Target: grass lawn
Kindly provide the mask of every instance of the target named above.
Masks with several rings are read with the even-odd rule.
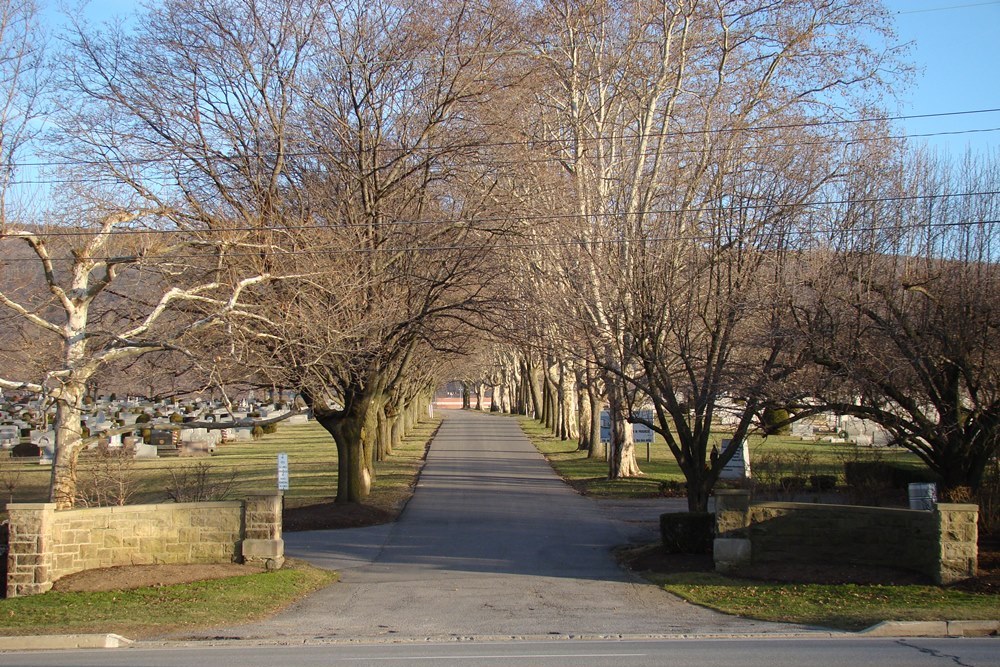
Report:
[[[319,569],[302,562],[290,561],[279,571],[172,585],[103,592],[55,592],[15,599],[0,599],[0,634],[58,634],[114,631],[130,638],[147,637],[194,628],[241,623],[271,615],[298,599],[337,580],[336,573]],[[166,458],[150,461],[134,461],[132,471],[137,485],[133,503],[164,501],[174,473],[198,466],[208,466],[210,482],[233,482],[227,497],[239,500],[245,493],[277,488],[277,453],[288,453],[290,488],[286,493],[286,509],[331,502],[337,491],[337,460],[335,443],[326,431],[315,422],[298,425],[285,425],[255,441],[221,445],[214,456],[201,458]],[[366,504],[388,511],[399,510],[411,494],[430,438],[440,423],[440,418],[417,424],[387,461],[377,463],[374,485]],[[50,467],[16,460],[5,460],[0,471],[0,491],[13,491],[14,502],[36,502],[46,499]]]
[[[653,581],[690,602],[729,614],[764,620],[812,625],[851,631],[863,630],[885,620],[911,621],[922,620],[1000,620],[1000,596],[970,593],[933,586],[905,585],[836,585],[768,583],[730,578],[715,573],[687,572],[649,576]]]
[[[103,592],[50,592],[42,595],[0,600],[0,635],[33,634],[118,633],[133,639],[155,636],[191,628],[244,623],[273,614],[300,598],[337,580],[336,573],[319,569],[302,562],[289,561],[282,570],[192,583]]]
[[[560,476],[580,492],[599,498],[625,498],[660,496],[660,482],[684,482],[684,477],[667,445],[657,433],[652,445],[636,444],[636,452],[639,466],[645,475],[639,478],[611,481],[607,480],[607,462],[601,458],[588,460],[587,453],[578,450],[576,441],[559,441],[542,423],[527,417],[518,417],[522,429],[532,442],[549,461]],[[915,455],[902,449],[859,450],[852,445],[806,442],[794,437],[771,436],[766,439],[759,436],[750,436],[749,441],[751,470],[756,462],[762,462],[768,458],[780,466],[779,475],[834,475],[840,484],[844,483],[843,461],[868,456],[877,456],[884,461],[919,468],[924,466]],[[711,436],[721,448],[721,440],[730,436],[723,431]]]
[[[838,585],[764,582],[731,578],[711,571],[680,572],[645,572],[644,576],[690,602],[730,614],[765,620],[826,627],[852,631],[862,630],[885,620],[1000,620],[1000,595],[975,593],[927,585]],[[645,478],[607,481],[607,463],[601,459],[587,459],[586,453],[577,450],[575,441],[561,441],[535,420],[519,416],[522,429],[565,481],[586,495],[602,498],[631,498],[659,496],[661,480],[683,482],[683,475],[666,445],[658,435],[650,448],[647,462],[645,445],[637,445],[637,457]],[[843,484],[843,462],[859,456],[854,446],[801,441],[796,438],[771,436],[766,441],[758,437],[750,440],[751,467],[767,455],[789,467],[778,474],[833,475]],[[879,451],[882,460],[917,467],[922,465],[914,455],[900,450]],[[658,543],[642,549],[660,549]],[[720,440],[728,434],[721,433],[716,436]]]
[[[129,504],[161,502],[167,499],[167,491],[173,483],[173,475],[202,466],[208,466],[209,483],[224,486],[233,481],[226,498],[239,499],[249,492],[265,491],[277,488],[277,454],[283,452],[288,455],[290,488],[285,494],[287,508],[332,501],[337,492],[337,451],[332,437],[316,422],[294,425],[280,424],[276,433],[266,434],[258,440],[235,442],[218,447],[214,456],[195,458],[174,457],[131,462],[135,492]],[[440,423],[440,418],[417,424],[401,445],[387,461],[376,464],[376,476],[370,503],[379,506],[392,507],[408,494],[423,457],[427,441]],[[2,458],[0,462],[0,502],[40,502],[46,500],[51,466],[15,459]],[[91,453],[83,453],[81,458],[82,477]]]

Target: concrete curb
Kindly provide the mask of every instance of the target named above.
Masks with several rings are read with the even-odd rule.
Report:
[[[994,621],[886,621],[856,633],[829,631],[773,633],[695,633],[654,635],[600,634],[535,635],[510,635],[399,637],[358,637],[347,639],[323,639],[304,637],[217,639],[148,640],[136,642],[116,634],[49,635],[0,637],[0,651],[14,651],[123,648],[128,646],[167,647],[210,645],[221,646],[239,644],[264,646],[293,644],[346,645],[391,643],[395,644],[469,642],[598,640],[603,641],[653,639],[788,639],[825,637],[829,638],[858,636],[871,638],[916,637],[983,637],[1000,634],[1000,620]]]
[[[0,651],[55,650],[65,649],[108,648],[118,648],[132,645],[133,641],[116,634],[72,634],[66,635],[10,636],[0,638]]]
[[[1000,621],[885,621],[860,632],[857,634],[868,637],[982,637],[1000,634]]]

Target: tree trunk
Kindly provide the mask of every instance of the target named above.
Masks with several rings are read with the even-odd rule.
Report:
[[[625,405],[619,393],[620,389],[612,385],[609,389],[609,410],[611,422],[611,442],[609,446],[609,479],[622,479],[636,477],[644,475],[638,466],[636,456],[631,424],[626,420]]]
[[[336,442],[338,454],[338,482],[336,502],[362,502],[370,493],[374,477],[374,455],[377,447],[378,421],[376,410],[382,409],[379,395],[359,389],[345,399],[345,408],[341,411],[323,414],[312,405],[317,421],[329,432]]]
[[[531,407],[535,420],[544,421],[544,412],[542,396],[542,391],[539,385],[536,368],[532,363],[526,361],[525,370],[525,375],[528,383],[530,395]]]
[[[61,389],[56,404],[56,439],[50,484],[49,501],[55,503],[58,509],[70,509],[75,504],[77,492],[77,460],[82,447],[82,405],[86,389],[82,383],[68,382]]]

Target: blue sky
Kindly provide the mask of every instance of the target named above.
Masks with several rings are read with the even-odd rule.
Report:
[[[883,0],[887,8],[895,14],[899,40],[912,44],[911,59],[919,69],[912,86],[900,91],[900,114],[917,115],[1000,108],[1000,0]],[[987,114],[904,120],[901,125],[905,134],[923,134],[1000,128],[1000,111]],[[977,150],[990,150],[1000,147],[1000,129],[998,131],[955,135],[942,135],[920,139],[932,146],[960,154],[968,145]],[[97,22],[119,14],[130,14],[138,4],[135,0],[93,0],[88,7],[88,15]]]
[[[901,114],[911,115],[1000,108],[1000,1],[972,0],[885,0],[886,6],[896,13],[897,30],[902,41],[914,43],[911,58],[920,69],[911,88],[901,92]],[[1000,111],[995,113],[903,121],[906,134],[949,132],[1000,127]],[[959,153],[969,145],[978,150],[993,150],[1000,146],[1000,130],[994,132],[926,138],[927,144]]]

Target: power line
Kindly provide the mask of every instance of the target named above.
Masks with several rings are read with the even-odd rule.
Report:
[[[266,257],[273,260],[296,256],[328,256],[423,253],[461,251],[474,251],[481,252],[488,249],[513,250],[555,247],[584,247],[607,245],[678,242],[716,242],[727,237],[723,235],[702,234],[698,235],[636,236],[625,238],[614,238],[600,237],[555,241],[539,241],[499,244],[495,243],[425,246],[365,248],[319,248],[272,253],[252,252],[227,253],[222,256],[229,259]],[[812,237],[829,237],[835,235],[886,232],[923,232],[929,229],[940,229],[988,226],[1000,223],[999,219],[927,223],[916,223],[803,229],[799,228],[761,231],[752,235],[753,240],[762,241],[777,239]],[[155,260],[217,259],[216,255],[189,255],[173,254]],[[53,263],[88,259],[97,262],[107,261],[118,257],[64,257],[50,259]],[[10,258],[0,260],[0,264],[20,262],[38,262],[38,258]]]
[[[112,176],[98,176],[90,178],[64,179],[39,179],[23,180],[15,179],[9,182],[8,186],[45,185],[74,185],[89,184],[115,186],[124,184]],[[889,135],[876,138],[881,141],[888,141],[904,139],[914,139],[987,133],[1000,131],[1000,127],[894,135]],[[501,166],[512,166],[530,164],[546,164],[563,162],[564,158],[553,155],[546,157],[531,157],[520,160],[489,159],[482,161],[471,160],[470,164]],[[778,143],[771,143],[764,146],[748,146],[746,150],[754,150],[762,148],[784,148],[856,144],[856,139],[844,138],[831,140]],[[705,152],[699,149],[684,149],[657,152],[651,151],[636,154],[636,157],[670,156],[699,154]],[[165,175],[143,179],[148,183],[153,183],[163,186],[173,185],[177,181]],[[487,144],[469,145],[467,148],[484,148],[514,145],[510,144]],[[526,147],[533,145],[538,142],[525,141],[518,145]],[[93,164],[98,163],[80,162],[76,165]],[[72,166],[68,162],[62,166]],[[298,156],[306,157],[305,153]]]
[[[992,0],[992,1],[972,3],[921,9],[900,11],[894,12],[898,15],[902,15],[923,13],[943,11],[996,5],[1000,4],[1000,0]]]
[[[354,223],[285,225],[278,227],[238,226],[203,229],[119,229],[109,233],[114,236],[195,234],[202,235],[241,232],[276,233],[306,231],[334,231],[353,228],[415,226],[467,226],[474,229],[476,225],[516,221],[527,222],[583,219],[588,218],[609,218],[625,215],[648,216],[728,212],[790,208],[796,207],[814,209],[819,207],[893,203],[911,201],[1000,196],[1000,190],[952,192],[863,198],[855,198],[806,202],[767,202],[760,204],[737,204],[726,206],[707,206],[684,208],[649,209],[630,213],[614,212],[584,213],[550,213],[535,215],[510,215],[473,218],[452,218],[417,220],[390,220],[373,225],[369,223]],[[77,231],[49,231],[38,233],[44,237],[88,237],[94,235],[93,231],[81,230]]]
[[[575,141],[586,142],[621,141],[716,134],[823,127],[906,120],[914,120],[987,114],[1000,112],[1000,107],[993,108],[932,113],[831,120],[824,120],[729,128],[715,128],[624,134],[612,134],[594,137],[533,139],[529,140],[491,142],[477,142],[464,144],[375,149],[386,153],[403,152],[418,153],[430,151],[457,151],[467,149],[512,147],[531,147],[545,145],[569,144]],[[64,161],[16,162],[9,163],[12,168],[40,168],[86,166],[104,166],[108,161],[82,160],[63,160]],[[208,155],[199,157],[206,162],[225,162],[236,160],[257,159],[277,156],[272,151],[231,155]],[[315,149],[283,152],[284,158],[308,157],[324,157],[348,153],[342,150]],[[137,158],[113,160],[113,164],[127,166],[151,165],[176,162],[177,158],[167,157],[153,158]],[[948,131],[911,135],[916,138],[996,131],[1000,128],[986,128],[975,130]],[[851,143],[844,139],[834,143]]]

